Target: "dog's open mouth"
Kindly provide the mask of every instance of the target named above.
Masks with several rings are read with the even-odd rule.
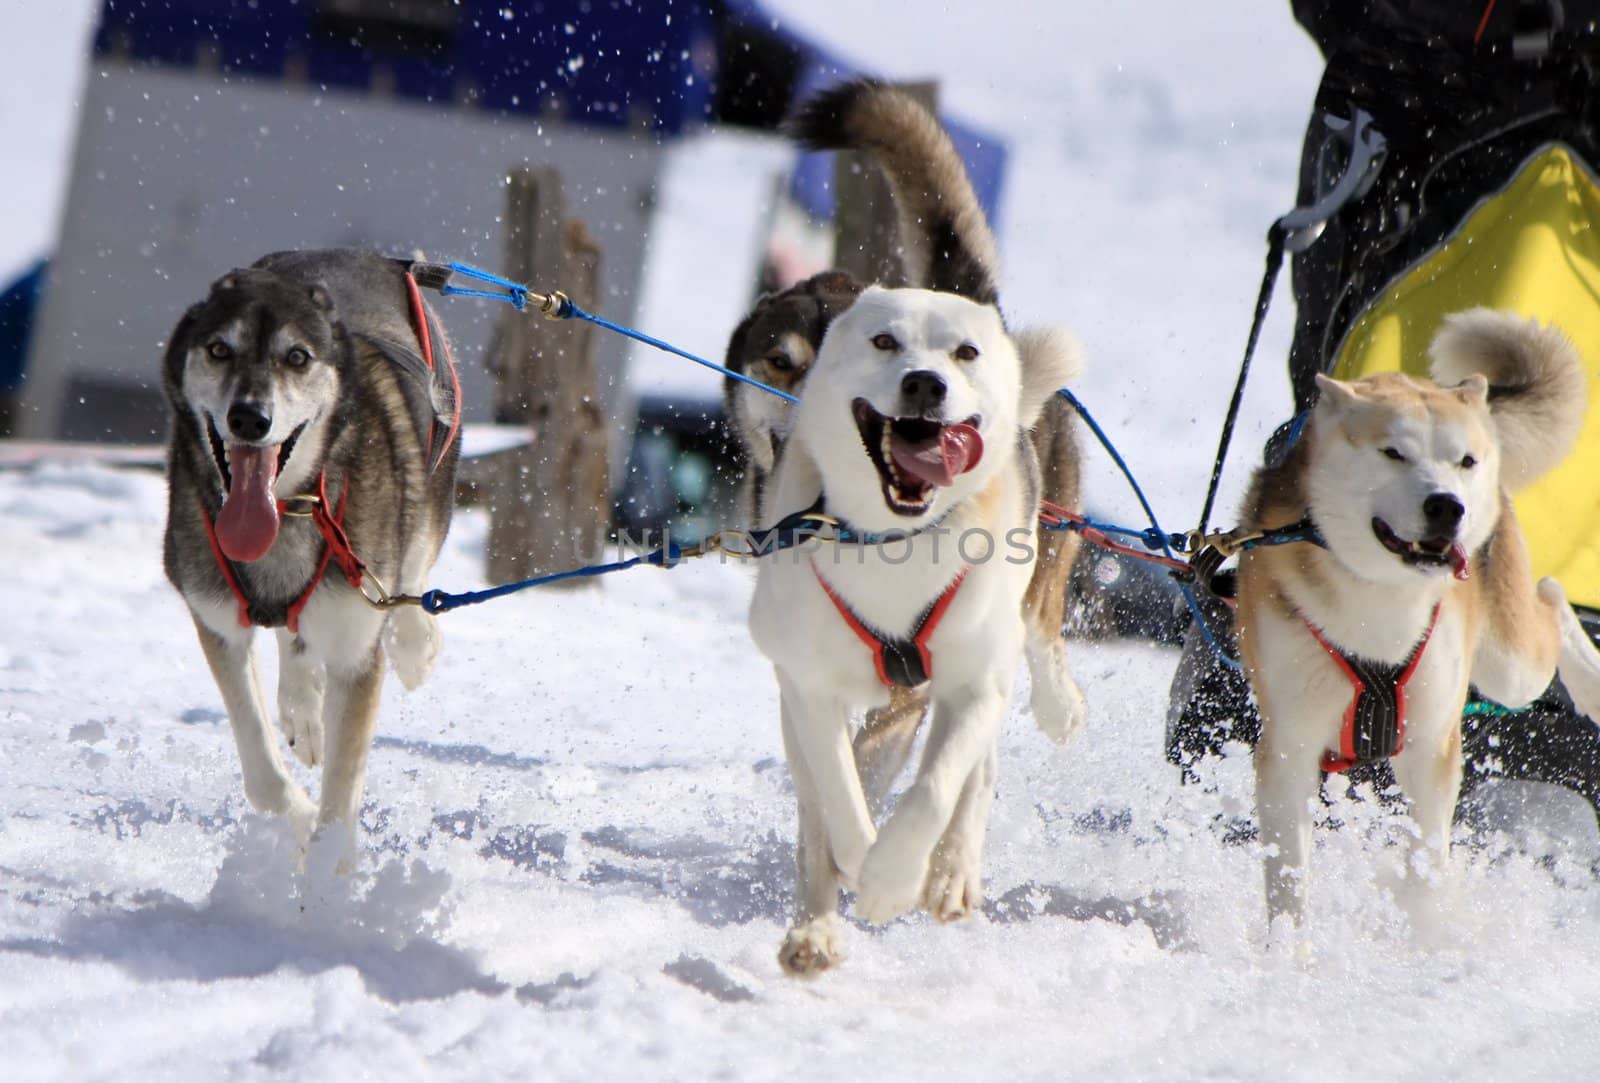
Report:
[[[957,477],[978,466],[983,453],[983,440],[978,428],[980,419],[975,416],[959,423],[947,424],[924,418],[891,418],[875,410],[866,400],[857,398],[851,408],[867,455],[879,473],[887,506],[898,515],[913,516],[926,513],[932,503],[937,488],[951,485]]]
[[[213,422],[208,417],[207,426],[211,449],[225,488],[224,502],[214,524],[216,539],[224,555],[236,562],[252,562],[265,555],[276,539],[280,524],[275,484],[304,426],[300,426],[281,444],[264,446],[242,443],[225,443]]]
[[[1382,545],[1410,565],[1424,567],[1449,568],[1457,580],[1468,579],[1470,564],[1468,554],[1460,543],[1450,538],[1441,536],[1410,542],[1403,539],[1380,517],[1372,517],[1372,527],[1375,535]]]

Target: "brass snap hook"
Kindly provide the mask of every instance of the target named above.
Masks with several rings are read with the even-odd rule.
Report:
[[[390,594],[382,580],[368,569],[363,574],[359,590],[364,600],[376,609],[385,610],[408,605],[421,605],[420,596]]]
[[[291,517],[313,517],[316,513],[316,509],[322,502],[319,496],[312,494],[305,494],[286,498],[280,501],[281,514]]]

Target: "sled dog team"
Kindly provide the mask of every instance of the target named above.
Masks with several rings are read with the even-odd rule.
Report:
[[[727,367],[799,395],[796,406],[729,380],[726,413],[747,455],[747,511],[762,525],[803,509],[825,514],[866,540],[846,560],[812,544],[759,560],[749,631],[777,672],[782,737],[799,809],[797,907],[778,959],[787,972],[814,975],[842,959],[839,887],[854,892],[856,914],[878,924],[919,908],[943,922],[968,916],[982,901],[982,845],[996,779],[997,735],[1025,658],[1036,724],[1061,743],[1083,728],[1086,705],[1068,669],[1061,629],[1075,536],[1038,532],[1040,500],[1076,508],[1080,479],[1071,416],[1056,391],[1080,374],[1079,349],[1060,329],[1010,329],[999,308],[996,243],[949,137],[922,105],[885,85],[856,80],[812,99],[793,124],[804,145],[869,153],[892,181],[910,287],[882,288],[833,271],[761,300],[730,337]],[[386,656],[409,689],[428,677],[441,646],[435,617],[414,606],[380,611],[362,597],[370,585],[422,592],[450,522],[459,417],[449,346],[404,264],[360,250],[278,253],[221,277],[174,329],[163,366],[173,417],[165,569],[187,603],[229,716],[251,805],[287,817],[303,844],[317,831],[344,831],[352,846]],[[1312,523],[1316,541],[1248,552],[1239,570],[1239,646],[1265,721],[1255,767],[1269,917],[1302,924],[1313,802],[1323,773],[1351,757],[1389,755],[1419,829],[1413,844],[1443,866],[1460,775],[1460,716],[1469,683],[1507,707],[1531,702],[1559,671],[1582,711],[1600,717],[1600,663],[1553,579],[1534,584],[1509,497],[1564,458],[1582,426],[1587,378],[1560,331],[1479,309],[1452,317],[1432,347],[1432,383],[1396,374],[1321,383],[1321,398],[1290,454],[1257,474],[1245,507],[1246,528]],[[284,769],[251,646],[256,626],[276,629],[280,658],[278,720],[296,756],[323,771],[315,804]],[[1026,538],[1031,559],[973,559],[949,540],[972,530],[992,539]],[[925,725],[924,754],[889,812],[890,790]],[[871,537],[896,536],[892,559]]]

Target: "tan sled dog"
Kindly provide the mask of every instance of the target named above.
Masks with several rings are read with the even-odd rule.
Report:
[[[1509,496],[1552,468],[1569,452],[1583,421],[1587,383],[1579,358],[1563,334],[1505,313],[1479,309],[1452,316],[1431,346],[1433,383],[1391,373],[1345,382],[1319,377],[1321,394],[1303,437],[1281,464],[1258,472],[1245,508],[1248,528],[1268,529],[1309,520],[1325,543],[1256,548],[1243,556],[1240,569],[1239,623],[1243,658],[1262,713],[1263,731],[1255,761],[1269,922],[1285,916],[1298,928],[1304,917],[1312,816],[1322,772],[1389,757],[1419,830],[1414,847],[1445,869],[1461,771],[1460,717],[1470,683],[1488,699],[1510,707],[1524,706],[1545,691],[1560,665],[1594,689],[1595,657],[1553,579],[1536,586]]]

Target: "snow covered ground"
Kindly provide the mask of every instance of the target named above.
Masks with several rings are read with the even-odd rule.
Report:
[[[389,688],[363,815],[368,868],[341,880],[316,859],[297,875],[283,829],[248,813],[226,722],[183,609],[157,567],[164,494],[157,476],[73,465],[0,475],[0,591],[13,614],[0,649],[0,1078],[780,1078],[792,1071],[884,1078],[1316,1079],[1346,1075],[1356,1039],[1361,1070],[1392,1078],[1589,1078],[1599,1062],[1596,847],[1586,808],[1505,792],[1490,831],[1462,840],[1463,876],[1444,948],[1415,949],[1373,876],[1398,864],[1400,826],[1371,802],[1338,805],[1345,826],[1320,838],[1313,905],[1320,964],[1307,974],[1262,954],[1258,851],[1226,840],[1230,821],[1250,808],[1246,760],[1222,764],[1213,793],[1178,788],[1158,749],[1171,653],[1142,645],[1077,645],[1075,663],[1096,711],[1089,735],[1062,754],[1019,711],[1007,722],[987,866],[990,907],[969,927],[941,928],[921,919],[852,932],[847,966],[813,984],[782,978],[775,963],[791,886],[792,799],[776,731],[773,683],[742,631],[747,574],[715,563],[619,576],[592,593],[525,597],[445,616],[447,655],[434,680],[416,695]],[[435,579],[455,587],[479,582],[485,522],[463,513]]]
[[[1247,762],[1220,764],[1208,788],[1179,788],[1159,751],[1171,652],[1138,644],[1074,644],[1075,665],[1094,710],[1089,734],[1064,753],[1045,742],[1020,708],[1007,722],[987,863],[989,908],[966,928],[906,919],[882,931],[853,927],[847,966],[813,984],[783,979],[774,962],[789,903],[793,806],[777,732],[773,681],[743,632],[748,573],[713,563],[617,576],[590,593],[529,595],[445,617],[446,653],[432,683],[410,696],[389,684],[363,815],[368,864],[355,878],[333,877],[318,853],[297,873],[282,831],[246,809],[229,731],[182,606],[160,575],[163,483],[150,473],[53,464],[0,479],[0,845],[0,1079],[668,1078],[953,1077],[1066,1079],[1594,1078],[1600,1065],[1599,840],[1587,807],[1558,791],[1506,784],[1488,794],[1478,830],[1461,832],[1450,916],[1425,947],[1413,944],[1378,878],[1398,867],[1403,825],[1371,800],[1340,799],[1318,841],[1312,902],[1317,965],[1307,972],[1263,953],[1259,851],[1230,837],[1251,804]],[[1014,150],[1004,221],[1007,302],[1021,321],[1060,319],[1080,331],[1095,366],[1083,389],[1176,524],[1192,518],[1259,271],[1261,230],[1289,197],[1298,136],[1316,77],[1315,57],[1279,3],[1104,5],[993,4],[917,17],[910,32],[887,6],[793,0],[781,8],[838,47],[897,75],[941,74],[952,107],[1004,129]],[[742,301],[732,275],[688,327],[661,292],[705,253],[739,249],[716,208],[741,160],[762,166],[770,149],[713,136],[678,153],[668,180],[643,326],[711,352]],[[75,58],[88,5],[22,0],[22,36],[6,44],[4,132],[71,119],[58,57]],[[15,180],[31,219],[0,222],[0,266],[20,265],[41,246],[66,136],[35,131]],[[1241,448],[1250,448],[1283,410],[1284,310],[1268,333]],[[452,590],[481,583],[485,521],[462,513],[434,579]],[[1100,506],[1127,511],[1120,489],[1096,467],[1092,493]],[[19,115],[9,90],[55,85],[48,103]]]

